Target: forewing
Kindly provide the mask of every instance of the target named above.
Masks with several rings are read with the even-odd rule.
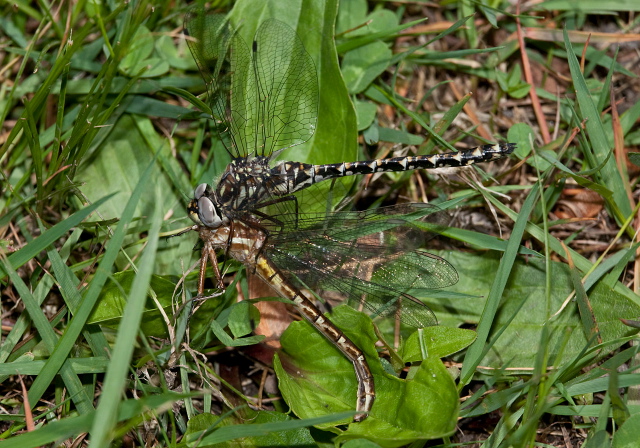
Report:
[[[257,150],[261,155],[270,156],[273,151],[304,143],[314,135],[317,118],[318,96],[318,83],[315,64],[296,33],[291,27],[275,19],[271,19],[264,22],[256,32],[253,48],[253,53],[259,104],[258,113],[260,128],[257,136],[261,147]]]
[[[188,35],[187,42],[205,83],[208,95],[208,102],[221,139],[233,158],[247,155],[245,129],[252,124],[251,117],[255,116],[256,102],[256,91],[250,71],[251,67],[251,54],[246,44],[230,25],[225,16],[208,12],[199,6],[189,11],[185,18],[185,29]]]
[[[225,146],[233,157],[245,157],[253,155],[271,156],[273,151],[293,146],[309,140],[314,133],[317,119],[318,84],[314,62],[297,35],[288,25],[273,19],[265,21],[258,29],[250,49],[224,16],[208,12],[197,6],[186,14],[185,26],[188,36],[188,44],[205,82],[214,119],[218,122],[218,131]]]
[[[443,226],[442,222],[446,214],[435,207],[418,204],[408,204],[365,212],[339,212],[326,215],[308,215],[299,218],[296,229],[288,228],[280,232],[273,232],[268,241],[268,254],[281,269],[299,280],[301,286],[336,292],[355,308],[366,308],[373,313],[385,315],[399,311],[404,322],[417,327],[432,325],[437,322],[429,307],[406,293],[410,290],[421,290],[425,291],[447,287],[457,282],[457,274],[452,265],[442,258],[417,249]],[[434,232],[425,232],[413,224],[411,220],[418,220],[423,224],[432,224]]]

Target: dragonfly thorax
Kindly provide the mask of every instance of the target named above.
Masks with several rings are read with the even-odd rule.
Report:
[[[228,223],[228,219],[220,211],[219,203],[215,193],[209,184],[202,183],[195,189],[193,198],[190,202],[187,209],[189,216],[196,224],[212,228],[217,228],[224,224]]]

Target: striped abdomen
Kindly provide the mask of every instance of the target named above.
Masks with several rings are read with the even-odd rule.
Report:
[[[446,167],[462,167],[478,163],[500,159],[512,153],[516,145],[512,143],[486,145],[463,151],[425,156],[411,156],[321,165],[315,165],[293,162],[283,162],[274,167],[271,171],[271,181],[277,184],[271,191],[276,191],[281,195],[292,193],[324,180],[347,176],[389,172],[397,172],[420,169],[432,169]]]
[[[259,254],[253,266],[255,274],[259,276],[281,296],[292,301],[303,316],[323,335],[339,349],[353,364],[358,382],[356,409],[357,413],[354,417],[354,422],[362,421],[371,410],[375,398],[374,379],[363,353],[348,337],[326,318],[322,314],[312,302],[281,273],[270,260]]]

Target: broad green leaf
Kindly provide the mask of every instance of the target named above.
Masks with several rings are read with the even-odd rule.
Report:
[[[503,295],[501,308],[493,325],[493,332],[499,331],[515,313],[512,321],[480,364],[497,368],[512,367],[531,367],[539,349],[541,329],[544,324],[552,326],[551,339],[545,343],[551,348],[551,356],[558,356],[561,342],[568,334],[568,340],[561,357],[554,365],[572,359],[589,344],[582,327],[576,302],[570,301],[563,309],[562,305],[573,289],[568,265],[557,262],[551,262],[552,275],[551,305],[553,313],[559,313],[548,323],[543,304],[545,300],[545,284],[544,261],[529,258],[526,262],[521,260],[516,262],[509,281],[509,286]],[[486,297],[494,278],[488,274],[496,271],[499,261],[494,255],[473,255],[462,252],[435,253],[453,263],[460,277],[459,282],[447,290],[475,294],[479,298],[460,300],[429,300],[423,298],[436,314],[441,324],[448,326],[478,321]],[[605,342],[630,334],[631,330],[620,322],[621,318],[635,319],[640,313],[640,306],[606,286],[602,280],[587,291],[602,338]]]
[[[640,414],[634,414],[626,420],[626,421],[614,434],[611,448],[633,448],[637,447],[640,436]]]
[[[119,320],[123,315],[126,300],[136,275],[135,271],[126,271],[113,274],[103,288],[101,292],[100,297],[87,322],[93,324],[98,324],[112,328],[116,328]],[[158,276],[152,276],[150,286],[153,291],[157,294],[159,301],[162,305],[165,312],[170,312],[171,308],[171,297],[175,287],[175,283]],[[164,324],[155,304],[148,298],[143,325],[143,329],[145,324],[149,324],[151,328],[156,328],[164,330]],[[164,331],[150,333],[155,336],[164,335]]]
[[[354,102],[357,119],[357,125],[358,131],[364,130],[370,126],[373,122],[376,116],[377,110],[377,106],[373,103],[369,101],[362,101],[356,99]]]
[[[529,125],[522,123],[515,123],[509,130],[507,137],[508,141],[517,142],[519,143],[514,152],[519,158],[524,159],[533,151],[531,146],[535,141],[535,134]]]
[[[497,80],[502,90],[506,92],[514,98],[522,98],[528,94],[531,87],[531,85],[521,80],[521,71],[519,66],[515,66],[515,68],[508,74],[498,71],[495,72]]]
[[[186,42],[181,41],[177,44],[181,47],[179,52],[175,42],[175,41],[171,36],[167,35],[158,36],[154,43],[156,50],[171,68],[175,68],[181,70],[196,70],[195,62],[186,47]]]
[[[301,446],[306,447],[314,444],[314,440],[311,436],[308,427],[298,427],[294,429],[270,429],[269,424],[281,424],[285,422],[292,422],[292,427],[297,423],[290,416],[280,413],[263,411],[257,412],[244,410],[240,415],[232,414],[225,418],[211,414],[199,414],[190,419],[188,423],[187,436],[202,431],[212,432],[224,426],[230,434],[229,442],[225,443],[224,447],[292,447]],[[247,435],[255,425],[260,425],[264,430],[264,435]],[[199,444],[198,447],[205,448],[205,445]],[[232,430],[237,431],[234,438]]]
[[[266,415],[256,417],[261,423],[247,424],[246,420],[240,424],[209,428],[205,431],[194,431],[186,438],[187,446],[192,447],[219,446],[279,446],[273,441],[282,440],[282,446],[292,446],[307,445],[307,432],[298,430],[316,425],[322,425],[345,418],[345,413],[303,420],[291,419],[275,413],[263,413]],[[199,422],[201,426],[214,419],[209,417],[202,417]],[[244,439],[230,445],[218,445],[225,442],[237,439]],[[246,438],[252,438],[245,444]],[[277,437],[281,434],[286,434],[282,437]]]
[[[261,342],[265,338],[262,335],[244,336],[251,333],[252,329],[251,320],[253,319],[256,323],[259,322],[260,315],[256,307],[251,303],[242,301],[238,302],[223,310],[216,319],[210,321],[210,326],[215,336],[219,339],[221,343],[229,347],[251,345]],[[224,327],[229,327],[233,335],[233,338],[225,332]]]
[[[476,338],[475,332],[471,330],[442,326],[433,326],[412,333],[404,344],[401,355],[404,362],[416,362],[424,359],[421,347],[423,345],[426,356],[434,358],[442,358],[453,354],[469,346]]]
[[[638,166],[640,166],[640,153],[636,152],[630,152],[629,154],[628,152],[629,161],[635,165]]]
[[[380,128],[376,122],[374,122],[369,128],[365,129],[362,133],[366,143],[370,145],[375,144],[379,142],[379,132]]]
[[[165,60],[156,57],[152,58],[150,57],[153,51],[155,43],[154,37],[147,27],[141,26],[137,30],[133,40],[133,44],[123,59],[119,67],[122,73],[129,76],[136,76],[144,69],[143,77],[154,77],[166,73],[169,69],[169,65]]]
[[[421,144],[424,142],[424,138],[420,136],[406,132],[390,128],[378,127],[379,136],[379,140],[392,143],[396,143],[406,145],[414,145],[416,146]]]
[[[348,1],[343,1],[339,3],[338,13],[336,23],[336,34],[342,34],[366,22],[366,16],[368,8],[366,0],[352,0]]]
[[[392,10],[379,8],[375,10],[367,16],[365,20],[369,22],[366,27],[361,29],[363,34],[368,34],[393,29],[399,25],[398,17]],[[349,35],[352,36],[357,36],[359,32],[355,32]]]
[[[284,2],[259,2],[251,1],[237,2],[230,17],[233,23],[242,23],[241,33],[246,42],[251,42],[259,24],[269,18],[275,18],[289,25],[299,36],[307,51],[314,60],[318,76],[319,101],[317,127],[314,135],[307,143],[290,148],[279,155],[278,159],[318,163],[333,163],[345,160],[355,160],[357,152],[357,130],[355,113],[339,69],[334,42],[330,37],[334,35],[334,22],[336,11],[336,4],[331,1],[295,0]]]
[[[90,316],[88,323],[99,324],[108,328],[117,328],[120,324],[127,298],[134,280],[137,274],[131,270],[113,274],[102,289],[99,299]],[[148,295],[141,327],[144,333],[150,336],[167,337],[165,317],[157,308],[156,302]],[[156,298],[163,308],[165,315],[173,319],[174,308],[172,304],[172,298],[175,291],[175,278],[168,279],[154,274],[151,279],[150,287]],[[191,317],[189,322],[193,331],[203,324],[207,325],[219,312],[223,297],[209,298],[199,307],[198,312]]]
[[[252,319],[259,321],[260,314],[257,308],[253,304],[244,301],[234,304],[234,305],[229,316],[229,327],[234,337],[238,338],[250,334],[253,329],[251,323]]]
[[[417,369],[414,377],[409,380],[402,380],[385,372],[379,360],[374,344],[377,339],[370,318],[346,306],[334,308],[331,319],[364,352],[375,379],[376,397],[371,413],[363,422],[350,424],[344,432],[332,425],[320,426],[340,434],[339,440],[346,440],[357,437],[364,437],[382,446],[391,447],[400,446],[419,439],[425,440],[444,436],[454,431],[458,408],[458,396],[453,380],[439,359],[428,357]],[[307,418],[355,409],[357,384],[352,363],[347,360],[338,349],[306,322],[296,322],[291,325],[281,338],[283,353],[273,361],[283,396],[295,414],[302,418]],[[338,423],[347,424],[352,420],[348,419]]]
[[[354,439],[347,442],[341,447],[346,448],[378,448],[381,446],[371,441],[364,439]]]
[[[349,93],[354,94],[362,92],[381,74],[387,69],[391,62],[392,52],[388,45],[380,41],[376,41],[372,43],[350,51],[345,54],[342,63],[342,71]]]
[[[92,202],[110,193],[116,193],[113,199],[99,208],[102,218],[107,219],[120,217],[127,201],[141,174],[153,158],[155,151],[159,151],[162,147],[152,147],[150,143],[158,143],[168,148],[168,142],[160,140],[152,142],[145,139],[149,136],[140,133],[135,121],[125,114],[116,124],[104,143],[87,159],[79,169],[76,180],[81,183],[80,190]],[[154,167],[151,176],[155,185],[159,185],[165,193],[164,201],[160,204],[156,203],[152,195],[146,195],[141,198],[135,212],[135,216],[153,216],[153,210],[157,207],[162,207],[164,215],[171,210],[183,210],[183,203],[184,199],[176,194],[171,183],[158,167]]]
[[[340,35],[344,34],[347,39],[359,36],[363,36],[386,31],[390,34],[396,33],[395,29],[399,23],[398,17],[392,10],[379,8],[367,15],[367,2],[363,0],[352,0],[348,1],[340,2],[336,26],[336,34]]]
[[[262,335],[258,335],[243,337],[232,338],[226,333],[221,325],[217,321],[213,320],[210,322],[210,326],[213,333],[224,346],[231,347],[237,347],[241,346],[254,345],[264,340],[266,338]]]
[[[163,200],[160,204],[149,194],[142,195],[136,207],[135,216],[141,219],[138,222],[142,229],[147,226],[145,217],[153,216],[156,207],[162,208],[161,216],[178,218],[178,225],[190,225],[185,209],[188,195],[192,192],[176,159],[170,155],[169,142],[158,137],[150,120],[146,117],[122,115],[104,141],[80,167],[76,179],[80,184],[80,190],[91,203],[108,194],[114,194],[113,198],[98,209],[103,219],[120,218],[128,198],[145,167],[153,160],[155,153],[160,154],[151,174],[152,182],[163,190]],[[159,254],[156,260],[154,273],[161,274],[181,275],[189,266],[197,255],[193,250],[196,239],[195,233],[168,240],[162,239],[159,243]],[[135,240],[138,244],[126,248],[132,258],[142,249],[144,241]],[[119,269],[124,269],[128,262],[123,256],[119,261]]]

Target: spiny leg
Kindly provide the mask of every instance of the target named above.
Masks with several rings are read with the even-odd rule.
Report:
[[[295,228],[299,227],[298,226],[298,201],[297,197],[293,195],[290,195],[277,198],[257,204],[256,205],[253,213],[271,221],[275,224],[282,227],[283,225],[282,221],[278,220],[278,219],[260,212],[257,212],[257,209],[265,208],[265,207],[283,202],[292,201],[294,202]]]
[[[256,216],[260,218],[261,218],[260,222],[265,221],[265,220],[270,221],[277,226],[282,227],[284,223],[280,220],[272,216],[270,216],[264,213],[254,210],[252,213]]]
[[[206,274],[206,269],[208,258],[207,243],[203,246],[200,262],[199,276],[198,283],[198,297],[203,296],[204,290],[204,285]]]
[[[206,269],[209,258],[216,278],[217,287],[220,289],[224,289],[224,285],[217,261],[215,250],[209,242],[205,242],[202,252],[199,274],[198,285],[198,298],[205,298],[204,293],[204,285],[206,277]]]

